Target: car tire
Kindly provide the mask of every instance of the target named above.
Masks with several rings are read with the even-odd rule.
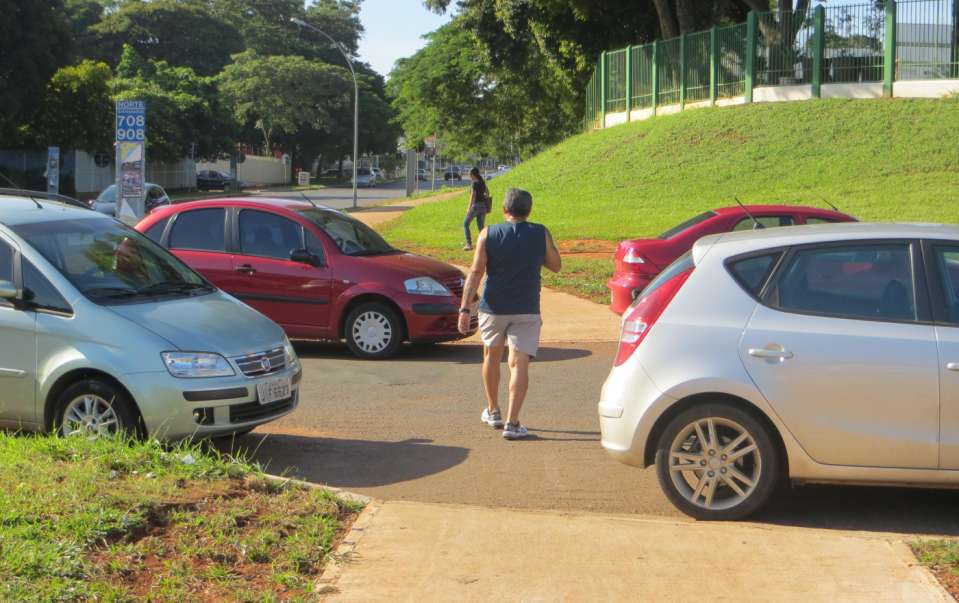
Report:
[[[133,402],[123,390],[110,382],[98,379],[86,379],[70,385],[59,395],[55,408],[53,431],[60,436],[83,435],[91,439],[116,435],[141,438],[146,433]]]
[[[379,302],[362,303],[352,310],[347,317],[345,324],[345,334],[348,347],[353,354],[362,359],[377,360],[391,357],[398,351],[403,339],[403,329],[401,320],[394,310],[386,304]]]
[[[670,420],[658,440],[655,463],[659,483],[670,502],[684,513],[699,520],[734,520],[746,517],[765,505],[782,479],[782,460],[768,428],[752,414],[729,404],[718,402],[697,405],[682,412]]]

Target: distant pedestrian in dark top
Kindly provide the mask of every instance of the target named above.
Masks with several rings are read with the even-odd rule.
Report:
[[[471,223],[475,218],[477,225],[477,230],[478,234],[483,230],[485,223],[485,217],[491,210],[491,200],[487,186],[478,168],[474,167],[469,172],[471,183],[470,201],[463,225],[465,234],[465,239],[466,243],[463,250],[473,250],[470,228]]]
[[[471,305],[485,273],[487,280],[479,310],[479,326],[484,347],[483,374],[487,403],[480,420],[495,428],[504,427],[503,438],[518,439],[527,436],[527,428],[519,423],[519,413],[527,393],[529,361],[537,354],[542,323],[540,312],[541,271],[543,267],[558,273],[562,265],[560,253],[549,231],[542,225],[526,221],[532,209],[532,197],[526,190],[509,189],[503,205],[505,222],[483,230],[479,236],[472,266],[464,287],[458,326],[461,333],[468,334],[470,326]],[[508,418],[504,425],[498,402],[501,357],[507,343],[509,347],[509,366],[510,370]]]

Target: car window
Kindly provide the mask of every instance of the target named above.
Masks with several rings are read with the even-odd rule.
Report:
[[[749,292],[754,295],[758,294],[768,276],[770,271],[780,254],[778,253],[772,253],[770,254],[756,256],[735,261],[729,264],[730,271],[743,287]]]
[[[913,320],[917,318],[912,260],[909,244],[854,245],[800,250],[794,255],[776,286],[773,303],[783,310],[829,315],[837,317],[894,320]]]
[[[401,252],[391,247],[380,235],[364,224],[350,217],[337,212],[311,208],[299,210],[300,213],[333,239],[340,251],[345,254],[355,256],[392,254]]]
[[[53,284],[28,260],[22,258],[21,262],[24,294],[24,299],[32,308],[49,310],[67,313],[72,313],[72,309]]]
[[[0,280],[11,282],[13,281],[13,250],[11,246],[0,238]]]
[[[216,251],[225,251],[225,239],[224,230],[225,210],[221,208],[209,208],[182,212],[177,217],[174,223],[170,234],[168,246],[173,249]]]
[[[756,221],[764,227],[769,228],[792,225],[793,221],[792,216],[760,216],[756,217]],[[752,218],[746,217],[738,222],[734,228],[733,231],[750,230],[755,229],[755,223]]]
[[[158,221],[143,233],[149,238],[155,242],[160,243],[165,228],[170,219],[169,217]]]
[[[147,192],[148,197],[155,200],[160,199],[164,194],[163,188],[157,187],[148,187]]]
[[[116,200],[116,185],[110,185],[99,195],[97,200],[101,202],[108,203],[114,203]]]
[[[717,214],[711,211],[707,211],[685,221],[661,234],[658,238],[663,239],[669,239],[710,218],[711,218]]]
[[[836,223],[837,220],[815,217],[806,217],[804,222],[808,225],[819,224],[827,224]]]
[[[301,233],[302,229],[298,223],[283,217],[271,213],[249,210],[245,210],[240,213],[239,221],[240,249],[243,254],[248,255],[289,260],[293,251],[302,247]]]
[[[935,260],[942,286],[942,294],[945,298],[941,300],[946,310],[946,319],[949,323],[959,325],[959,246],[941,246],[937,245],[933,247]]]
[[[321,242],[310,230],[304,228],[306,248],[312,255],[319,259],[320,263],[326,264],[325,251]]]

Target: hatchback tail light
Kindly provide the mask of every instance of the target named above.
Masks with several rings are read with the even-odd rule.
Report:
[[[675,274],[658,284],[654,281],[642,294],[627,311],[623,320],[620,343],[614,366],[619,366],[626,362],[635,351],[676,294],[692,273],[695,268],[691,267]]]

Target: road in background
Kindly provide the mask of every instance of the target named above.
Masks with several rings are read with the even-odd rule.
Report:
[[[303,191],[278,189],[266,190],[255,193],[255,196],[290,198],[302,199],[304,195],[318,204],[340,210],[351,208],[353,196],[352,188],[348,186],[330,186],[322,188],[312,189]],[[405,182],[401,181],[382,183],[373,188],[359,188],[357,192],[359,207],[366,207],[378,204],[390,200],[405,198]],[[451,186],[441,186],[438,181],[436,192],[441,192],[465,187],[469,180],[464,180],[459,182],[453,182]],[[421,191],[429,191],[429,182],[420,182]]]

